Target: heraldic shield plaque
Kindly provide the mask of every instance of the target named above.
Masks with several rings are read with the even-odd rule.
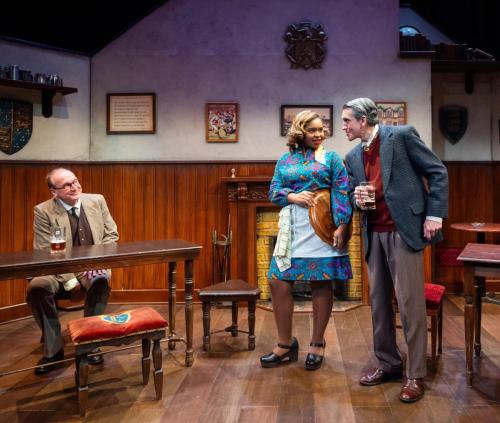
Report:
[[[440,129],[445,138],[453,144],[455,144],[462,138],[466,131],[468,122],[468,111],[464,106],[456,105],[442,105],[439,110],[439,121]]]
[[[291,63],[291,67],[295,69],[301,67],[305,69],[315,68],[321,68],[321,65],[326,55],[326,41],[328,37],[320,24],[314,25],[310,22],[306,22],[297,23],[289,25],[283,38],[287,42],[286,55]]]
[[[0,99],[0,150],[6,154],[11,155],[22,149],[28,142],[32,134],[33,122],[33,107],[32,103],[6,99]]]

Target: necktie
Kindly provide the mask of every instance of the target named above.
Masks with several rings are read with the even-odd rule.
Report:
[[[70,210],[70,214],[76,218],[77,218],[78,220],[79,216],[77,212],[77,208],[76,207],[72,207]]]

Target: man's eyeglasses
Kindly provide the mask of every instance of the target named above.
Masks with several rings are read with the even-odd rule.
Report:
[[[65,190],[69,190],[73,186],[79,187],[80,185],[78,179],[74,179],[73,181],[65,183],[65,184],[60,187],[52,186],[53,189]]]

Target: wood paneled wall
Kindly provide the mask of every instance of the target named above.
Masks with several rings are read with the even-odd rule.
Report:
[[[212,275],[211,231],[216,228],[219,234],[226,232],[228,209],[225,184],[220,183],[220,178],[230,176],[233,167],[237,176],[272,176],[275,162],[167,163],[80,163],[0,162],[0,252],[30,250],[32,243],[33,206],[51,197],[44,181],[47,172],[58,165],[72,169],[82,183],[84,191],[102,193],[106,198],[112,214],[117,223],[122,241],[174,238],[181,238],[204,246],[201,256],[195,267],[195,281],[197,289],[210,284]],[[448,166],[450,179],[450,215],[444,226],[445,241],[439,247],[453,246],[458,247],[474,240],[474,236],[449,229],[449,222],[475,221],[500,222],[500,163],[467,163],[449,162]],[[165,287],[166,270],[163,265],[114,270],[112,279],[113,301],[161,301],[167,296],[157,291]],[[0,281],[0,319],[17,317],[28,313],[24,306],[14,307],[25,302],[26,280]],[[455,269],[435,268],[435,280],[459,291],[460,276]],[[183,267],[179,271],[179,300],[183,297]],[[499,243],[500,237],[489,236],[487,241]]]
[[[227,205],[226,185],[220,183],[220,178],[230,176],[233,167],[237,176],[259,175],[272,176],[275,162],[241,163],[40,163],[1,162],[0,167],[0,252],[18,251],[32,248],[33,206],[51,197],[45,182],[45,174],[54,167],[61,166],[71,169],[80,180],[85,192],[103,193],[118,227],[121,241],[179,238],[202,245],[202,253],[195,267],[195,287],[200,288],[210,284],[212,276],[212,262],[211,233],[214,228],[221,234],[227,231]],[[153,265],[149,266],[114,270],[112,280],[112,301],[165,301],[167,295],[156,290],[165,288],[166,272],[165,266]],[[27,282],[23,280],[0,281],[0,319],[17,317],[27,313],[26,306],[8,307],[24,303]],[[183,267],[178,268],[178,284],[179,300],[183,299]]]
[[[474,233],[459,231],[450,228],[450,223],[469,222],[493,222],[500,223],[500,162],[445,162],[448,169],[450,183],[449,206],[449,217],[444,222],[444,241],[434,248],[463,247],[469,242],[476,242],[476,237]],[[442,266],[435,262],[434,273],[435,282],[446,285],[449,292],[462,292],[463,268]],[[500,235],[488,234],[485,242],[500,244]],[[492,289],[500,289],[500,284],[496,283],[491,285]]]

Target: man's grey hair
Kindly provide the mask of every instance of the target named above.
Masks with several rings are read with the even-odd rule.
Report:
[[[377,108],[375,102],[369,98],[356,98],[344,104],[343,109],[351,109],[354,117],[358,120],[362,118],[362,117],[366,117],[369,126],[374,126],[379,123],[377,115]]]

